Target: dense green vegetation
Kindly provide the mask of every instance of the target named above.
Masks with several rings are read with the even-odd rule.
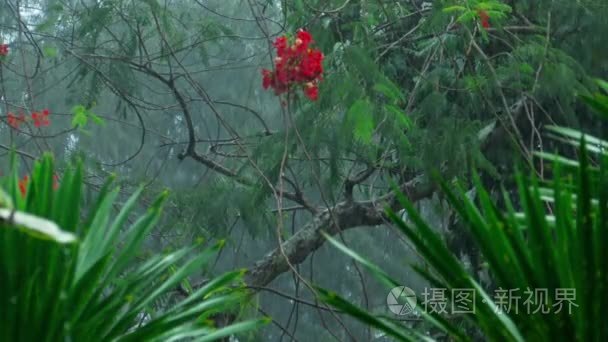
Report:
[[[448,200],[468,228],[488,265],[492,278],[491,286],[482,286],[473,274],[469,272],[443,242],[441,236],[424,221],[404,195],[399,198],[409,217],[408,223],[389,209],[389,216],[420,252],[431,269],[416,266],[416,270],[437,289],[445,289],[450,305],[458,305],[456,294],[463,289],[471,289],[470,314],[453,321],[447,320],[432,310],[422,310],[432,324],[456,340],[469,340],[478,334],[489,340],[528,341],[602,341],[608,339],[608,328],[604,321],[603,308],[608,302],[606,287],[608,276],[608,266],[603,242],[608,240],[608,156],[605,151],[606,141],[564,127],[548,126],[554,137],[578,148],[579,155],[577,160],[544,153],[538,155],[547,160],[552,171],[552,177],[540,180],[534,174],[529,178],[520,173],[516,175],[521,211],[516,210],[505,190],[506,209],[497,208],[478,177],[474,178],[477,198],[471,200],[462,188],[440,181],[440,185]],[[327,290],[322,290],[325,300],[334,306],[400,340],[417,340],[425,336],[415,330],[365,312]],[[401,285],[379,268],[333,239],[335,245],[364,264],[380,279],[392,287]],[[599,93],[586,99],[604,118],[608,118],[608,96]],[[470,320],[471,325],[462,325],[457,321]],[[600,82],[604,89],[608,92],[608,83]],[[537,293],[546,293],[545,299],[538,298]],[[422,298],[422,307],[428,307],[425,302]]]
[[[605,124],[589,108],[605,114],[606,96],[596,79],[608,79],[608,6],[601,0],[208,0],[8,0],[0,2],[0,182],[5,192],[0,200],[0,303],[12,309],[0,312],[0,339],[160,339],[229,335],[240,340],[374,340],[421,337],[475,339],[606,339],[598,317],[605,299],[602,245],[605,239],[603,141],[591,137],[606,137]],[[475,287],[478,295],[502,288],[576,287],[579,308],[573,315],[495,315],[489,302],[475,314],[404,318],[389,311],[386,284],[410,286],[419,296],[428,287]],[[251,330],[267,318],[273,323]]]
[[[82,216],[80,211],[83,169],[81,165],[65,171],[60,185],[53,186],[53,159],[47,155],[35,165],[31,180],[26,185],[17,178],[18,164],[13,164],[12,175],[5,178],[5,186],[10,193],[2,192],[3,204],[0,210],[0,256],[0,305],[3,309],[1,314],[0,335],[4,341],[93,341],[165,341],[192,337],[199,341],[216,340],[260,325],[261,321],[245,322],[215,330],[212,318],[214,313],[231,311],[246,295],[230,287],[243,273],[238,271],[228,273],[208,282],[194,291],[186,278],[216,255],[219,246],[200,249],[197,245],[162,255],[153,255],[134,268],[133,263],[146,237],[158,220],[166,194],[161,195],[143,215],[130,224],[131,214],[141,194],[141,189],[128,199],[114,219],[112,213],[119,189],[113,186],[111,179],[104,185],[90,212]],[[154,311],[154,304],[182,285],[188,298],[173,305],[163,313]]]

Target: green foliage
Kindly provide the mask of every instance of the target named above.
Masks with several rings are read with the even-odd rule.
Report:
[[[276,247],[276,204],[269,185],[276,186],[283,175],[294,183],[285,183],[285,191],[300,190],[315,206],[328,207],[344,201],[344,181],[365,169],[374,168],[374,174],[354,188],[355,199],[365,201],[381,198],[387,193],[387,180],[398,176],[402,182],[439,165],[447,178],[469,176],[472,165],[484,172],[483,181],[493,182],[511,174],[515,151],[499,143],[480,146],[477,134],[492,135],[495,127],[512,120],[522,132],[521,145],[533,150],[540,143],[544,151],[551,151],[553,141],[538,139],[529,132],[549,124],[602,129],[576,108],[571,86],[586,95],[593,89],[585,74],[606,75],[606,7],[598,0],[567,1],[533,0],[352,1],[330,0],[235,2],[218,0],[177,2],[112,0],[71,2],[68,7],[63,0],[41,1],[39,15],[22,2],[24,16],[18,20],[13,15],[20,5],[0,4],[0,18],[13,52],[2,63],[3,98],[10,110],[44,104],[58,114],[50,127],[31,137],[1,125],[4,146],[17,145],[24,152],[36,156],[41,147],[55,149],[58,155],[86,154],[100,163],[86,172],[88,178],[119,171],[125,181],[139,182],[145,177],[150,190],[170,184],[179,190],[171,214],[160,230],[173,236],[150,249],[189,243],[202,233],[207,237],[240,236],[246,229],[257,241],[238,244],[239,254],[223,253],[218,265],[227,265],[226,259]],[[270,91],[261,96],[260,67],[269,67],[270,41],[280,34],[292,33],[302,26],[310,31],[325,55],[325,71],[318,102],[294,101],[282,109]],[[194,162],[189,156],[177,163],[189,134],[184,116],[190,110],[197,153],[237,173],[239,177],[213,175],[217,169]],[[299,226],[312,215],[296,207],[292,218],[284,223]],[[108,119],[106,127],[93,127],[88,108]],[[490,17],[491,30],[479,27],[481,9]],[[354,283],[355,272],[347,271],[338,285]],[[72,129],[95,131],[94,139],[72,133]],[[67,109],[61,102],[67,82],[72,96],[66,99]],[[338,260],[324,260],[324,266],[338,270]],[[559,160],[575,166],[580,162],[568,155]],[[74,104],[84,104],[71,116],[63,116]],[[519,103],[526,105],[517,113],[508,111]],[[258,113],[264,129],[249,114]],[[284,200],[285,208],[294,208],[292,201]],[[182,109],[176,92],[186,101]],[[375,253],[387,259],[391,253]],[[81,263],[80,273],[90,267]]]
[[[492,277],[492,288],[525,290],[546,289],[550,295],[561,289],[574,289],[573,307],[565,302],[562,310],[545,313],[527,308],[523,300],[516,301],[508,312],[496,307],[490,294],[450,251],[439,234],[426,223],[404,195],[399,195],[399,201],[408,213],[408,223],[389,209],[388,214],[402,233],[408,237],[429,267],[415,266],[416,270],[435,288],[446,289],[447,299],[451,299],[452,289],[474,289],[476,301],[474,313],[465,314],[465,320],[490,340],[522,341],[527,340],[600,341],[608,339],[608,328],[603,317],[603,311],[608,303],[608,265],[605,261],[608,256],[604,245],[608,238],[608,163],[607,142],[572,129],[549,126],[552,137],[578,148],[578,161],[547,153],[539,153],[551,166],[552,178],[540,181],[534,174],[526,178],[521,172],[516,175],[520,211],[516,210],[508,193],[504,193],[505,210],[498,208],[476,174],[474,180],[477,199],[470,198],[462,187],[438,180],[440,186],[452,207],[467,226],[486,262]],[[328,291],[321,291],[325,301],[361,321],[371,325],[399,340],[417,340],[416,332],[385,317],[377,317],[360,309]],[[455,340],[470,340],[458,319],[422,312],[434,325]],[[398,285],[380,269],[332,238],[330,242],[362,264],[389,286]],[[608,113],[608,107],[601,107],[603,93],[584,98],[604,116]],[[557,298],[549,296],[546,303],[549,307],[558,305]],[[605,88],[606,83],[600,82],[600,86]]]
[[[600,115],[605,119],[608,119],[608,97],[605,93],[608,93],[608,83],[602,80],[598,80],[596,81],[599,86],[604,92],[598,92],[591,95],[581,95],[582,98]]]
[[[96,125],[104,125],[104,120],[99,117],[86,107],[82,105],[78,105],[73,107],[71,111],[73,115],[71,124],[73,128],[77,128],[83,131],[87,124],[90,118]]]
[[[54,58],[57,56],[58,52],[56,47],[52,46],[44,46],[43,49],[44,56],[48,58]]]
[[[490,18],[495,19],[504,19],[512,11],[511,7],[499,1],[493,0],[484,0],[480,1],[476,0],[466,0],[464,5],[457,5],[447,6],[443,8],[443,12],[450,14],[455,13],[460,14],[455,21],[465,23],[470,22],[479,16],[478,11],[485,11]]]
[[[363,99],[357,101],[351,106],[346,115],[346,119],[347,127],[351,127],[355,137],[365,143],[371,143],[374,126],[372,108],[370,102],[367,100]]]
[[[134,193],[125,203],[121,203],[118,215],[113,212],[120,192],[109,179],[101,189],[93,208],[85,215],[81,212],[82,168],[80,164],[63,172],[58,188],[54,190],[54,174],[53,159],[47,154],[34,167],[24,196],[19,188],[17,163],[13,163],[11,174],[2,180],[7,192],[1,191],[0,214],[0,322],[0,340],[11,341],[166,341],[185,338],[194,338],[198,341],[211,340],[239,333],[260,326],[261,320],[245,322],[216,329],[208,322],[214,315],[235,308],[245,299],[246,293],[230,289],[242,276],[242,271],[228,273],[207,282],[199,288],[188,290],[188,296],[165,310],[154,310],[154,304],[174,291],[216,254],[222,244],[202,250],[196,246],[185,248],[166,254],[153,255],[140,262],[136,262],[144,240],[159,218],[167,195],[163,193],[139,218],[132,217],[142,190]]]

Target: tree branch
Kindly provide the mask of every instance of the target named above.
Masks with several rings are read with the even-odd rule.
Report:
[[[325,241],[322,233],[334,235],[349,229],[365,226],[377,226],[386,223],[388,219],[384,211],[388,207],[394,210],[399,209],[399,204],[395,193],[392,192],[378,199],[366,201],[354,201],[349,198],[332,207],[319,211],[312,221],[307,224],[289,239],[283,242],[282,246],[275,249],[253,265],[247,272],[245,276],[245,282],[251,286],[266,286],[277,277],[290,269],[289,264],[294,265],[302,263],[310,254],[320,248]],[[436,188],[425,174],[416,177],[401,185],[399,189],[412,203],[431,196]],[[507,127],[497,120],[497,124],[493,125],[490,131],[483,134],[483,129],[478,138],[481,143],[481,149],[484,150],[508,140]],[[526,98],[524,97],[512,105],[509,111],[503,115],[514,115],[514,121],[520,117]],[[367,175],[366,171],[361,175]]]
[[[322,232],[331,235],[335,235],[344,230],[364,226],[377,226],[386,223],[387,219],[385,212],[386,207],[397,208],[397,201],[394,194],[383,197],[378,201],[364,201],[360,202],[346,201],[340,203],[329,209],[323,210],[311,221],[290,238],[283,242],[284,257],[278,247],[272,251],[248,270],[245,276],[245,282],[250,286],[264,286],[268,284],[281,274],[289,270],[289,264],[285,257],[286,256],[292,265],[299,264],[305,260],[307,256],[321,247],[325,241]],[[413,202],[429,197],[433,192],[433,187],[424,176],[419,176],[402,186],[400,190]]]

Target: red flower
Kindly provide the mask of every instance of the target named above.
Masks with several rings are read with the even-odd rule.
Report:
[[[272,88],[277,96],[290,90],[293,85],[305,85],[309,83],[315,87],[303,86],[304,93],[308,98],[314,101],[318,98],[318,90],[316,82],[321,81],[323,69],[322,62],[324,57],[320,50],[309,47],[314,42],[309,32],[300,29],[296,34],[295,38],[292,42],[285,36],[278,37],[273,44],[276,50],[277,56],[274,61],[274,71],[263,69],[262,74],[263,78],[262,83],[264,89]]]
[[[309,47],[309,45],[313,42],[312,37],[310,33],[301,29],[297,32],[296,37],[292,49],[299,52],[299,53],[303,53],[307,51]]]
[[[263,87],[264,89],[268,89],[271,85],[273,81],[273,78],[272,71],[267,69],[263,69],[262,71],[263,79]]]
[[[37,127],[45,126],[49,126],[50,122],[48,118],[50,111],[47,109],[45,109],[41,112],[34,112],[30,115],[34,121],[34,125]]]
[[[488,14],[485,10],[478,10],[478,12],[477,12],[481,22],[482,27],[486,29],[490,28],[491,27],[489,21],[490,18]]]
[[[18,118],[11,112],[9,112],[7,116],[7,121],[8,125],[14,128],[18,128],[19,124]]]
[[[26,174],[22,179],[18,181],[18,186],[20,191],[22,195],[23,196],[25,197],[27,191],[27,187],[29,180],[29,178]]]
[[[59,188],[59,176],[56,174],[54,174],[53,177],[53,189],[56,190]]]
[[[7,115],[7,121],[8,125],[15,129],[17,129],[21,123],[25,122],[25,117],[23,113],[20,113],[17,117],[14,113],[10,112]]]
[[[273,44],[277,51],[278,56],[279,55],[283,55],[287,49],[288,45],[287,37],[285,36],[280,36],[282,37],[278,37]]]
[[[308,47],[309,44],[313,42],[311,34],[309,32],[302,30],[304,29],[299,29],[297,33],[297,38],[300,39],[305,46]]]
[[[28,175],[25,175],[23,178],[18,181],[18,186],[21,194],[25,197],[25,196],[27,192],[28,185],[30,180]],[[53,189],[56,190],[59,188],[59,177],[56,173],[53,176]]]
[[[307,83],[306,83],[304,87],[304,93],[310,100],[315,101],[318,99],[318,85],[314,84],[311,82]]]
[[[9,51],[9,47],[8,44],[0,44],[0,56],[7,56]]]
[[[317,50],[308,49],[307,53],[304,56],[300,64],[299,76],[301,81],[312,81],[319,77],[319,79],[323,69],[322,64],[323,56],[321,52]]]

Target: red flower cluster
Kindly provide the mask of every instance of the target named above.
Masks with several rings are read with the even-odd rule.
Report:
[[[0,56],[7,56],[9,51],[9,47],[8,44],[0,44]]]
[[[20,192],[24,198],[27,192],[27,188],[29,183],[29,176],[25,175],[23,178],[18,181],[18,185]],[[59,178],[57,174],[53,174],[53,190],[57,190],[59,186]]]
[[[41,112],[34,112],[30,115],[34,121],[34,125],[37,127],[45,126],[49,126],[50,122],[48,118],[50,111],[47,109],[45,109]]]
[[[487,29],[491,27],[489,21],[490,18],[488,14],[485,10],[478,10],[477,13],[480,19],[481,24],[483,28]]]
[[[7,116],[7,121],[8,125],[15,129],[18,128],[21,123],[25,122],[25,117],[23,113],[20,113],[17,117],[14,113],[10,112],[9,112]]]
[[[48,126],[51,124],[49,119],[50,111],[47,109],[45,109],[40,112],[31,112],[31,119],[33,120],[35,127]],[[17,115],[11,112],[7,113],[7,122],[9,126],[16,129],[23,123],[26,121],[26,117],[22,112]]]
[[[278,37],[273,44],[276,50],[277,56],[275,59],[274,71],[266,69],[262,70],[264,90],[272,87],[277,95],[287,92],[295,85],[301,86],[305,95],[311,100],[314,101],[318,99],[318,82],[322,80],[322,75],[323,69],[322,62],[324,57],[321,51],[310,47],[313,42],[312,37],[309,32],[302,30],[298,30],[295,38],[292,42],[287,36]]]

